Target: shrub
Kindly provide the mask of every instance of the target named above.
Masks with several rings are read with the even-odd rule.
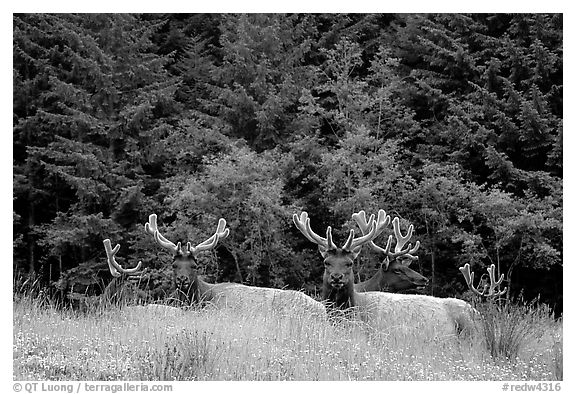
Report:
[[[486,302],[475,306],[480,313],[480,331],[483,339],[491,356],[495,360],[504,359],[509,360],[513,360],[517,358],[520,352],[527,343],[541,336],[546,324],[553,320],[550,309],[544,306],[539,306],[534,303],[524,304],[505,303],[501,305],[495,302]]]

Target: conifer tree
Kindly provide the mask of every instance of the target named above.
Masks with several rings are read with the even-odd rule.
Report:
[[[164,71],[169,58],[156,55],[149,38],[156,27],[152,22],[145,23],[135,16],[114,14],[73,15],[42,14],[38,15],[18,15],[14,16],[15,140],[15,172],[21,181],[15,184],[15,210],[21,214],[26,224],[21,230],[25,236],[28,249],[29,272],[38,269],[38,263],[47,264],[58,260],[58,270],[49,269],[51,280],[62,270],[94,258],[97,250],[101,249],[101,239],[118,234],[121,225],[131,226],[141,217],[138,208],[145,198],[141,191],[146,182],[145,167],[160,154],[153,143],[171,128],[170,117],[177,108],[173,98],[177,82]],[[39,246],[42,251],[40,260],[34,255]]]

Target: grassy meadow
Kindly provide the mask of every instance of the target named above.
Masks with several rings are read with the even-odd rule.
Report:
[[[45,300],[24,296],[13,299],[13,380],[356,380],[562,380],[562,325],[545,314],[536,310],[521,312],[493,312],[505,315],[482,319],[493,327],[472,338],[435,338],[425,335],[425,328],[415,326],[413,332],[396,330],[393,322],[376,330],[361,322],[341,318],[335,322],[309,316],[281,316],[270,312],[207,308],[199,310],[184,310],[140,307],[101,307],[89,312],[79,312],[56,308]]]

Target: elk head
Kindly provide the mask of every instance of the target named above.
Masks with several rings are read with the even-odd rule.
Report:
[[[111,274],[115,277],[119,277],[124,274],[129,276],[133,276],[140,275],[142,272],[141,267],[143,262],[139,261],[136,267],[128,269],[124,268],[116,261],[115,257],[120,248],[120,244],[118,244],[113,248],[111,247],[111,243],[110,239],[106,239],[103,241],[107,257],[107,260]]]
[[[118,302],[123,303],[147,301],[151,295],[145,291],[139,288],[139,283],[145,270],[141,270],[142,264],[141,260],[134,268],[124,268],[117,262],[115,257],[121,247],[119,243],[112,249],[110,238],[103,241],[107,257],[107,260],[110,271],[114,278],[106,287],[102,295],[107,302]]]
[[[386,247],[383,248],[377,245],[372,241],[369,242],[370,247],[379,254],[381,260],[378,274],[378,288],[370,288],[365,290],[374,290],[394,292],[398,292],[422,287],[427,285],[428,279],[409,267],[412,261],[419,259],[413,255],[419,248],[421,242],[417,241],[414,247],[410,244],[405,248],[406,243],[411,239],[414,227],[410,224],[406,236],[402,235],[398,217],[395,217],[392,221],[396,244],[393,252],[391,253],[392,235],[389,235]],[[353,214],[352,217],[357,223],[363,234],[367,234],[370,228],[364,210]],[[390,224],[391,218],[384,213],[384,220],[377,222],[376,236],[380,235],[386,226]]]
[[[198,253],[215,248],[219,240],[226,238],[229,234],[229,229],[226,228],[226,220],[220,217],[216,232],[209,238],[194,247],[189,241],[183,249],[181,242],[175,244],[164,237],[159,231],[157,227],[157,214],[151,214],[148,221],[145,225],[145,232],[154,238],[156,243],[168,251],[173,255],[173,261],[172,265],[174,278],[178,287],[186,292],[192,287],[197,287],[197,257]]]
[[[484,284],[482,290],[474,286],[474,272],[470,272],[470,266],[467,262],[464,266],[459,268],[470,290],[475,294],[481,297],[484,297],[489,300],[494,299],[506,294],[507,288],[500,290],[500,286],[503,282],[504,276],[502,273],[497,281],[496,279],[496,269],[494,264],[491,264],[487,269],[489,279],[489,283],[481,278],[480,284]]]
[[[334,303],[337,307],[344,308],[355,305],[354,298],[354,291],[353,260],[357,257],[361,250],[361,246],[372,239],[376,233],[373,217],[371,219],[370,230],[364,236],[357,238],[354,237],[354,230],[350,230],[349,237],[345,243],[341,248],[337,247],[332,238],[332,229],[329,225],[326,232],[326,238],[321,237],[312,231],[310,224],[310,220],[306,212],[302,212],[300,216],[293,214],[293,220],[295,225],[307,239],[318,245],[319,251],[324,260],[323,289],[323,298],[328,301]]]

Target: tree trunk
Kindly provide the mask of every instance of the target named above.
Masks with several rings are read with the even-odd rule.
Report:
[[[512,281],[511,283],[513,269],[520,263],[520,261],[523,245],[524,236],[523,234],[520,240],[520,244],[516,258],[512,262],[509,267],[507,271],[506,276],[505,278],[508,285],[507,284],[506,297],[506,301],[507,305],[510,301],[511,291],[511,287]]]
[[[498,281],[499,276],[501,273],[501,269],[499,253],[499,249],[500,248],[496,247],[496,253],[497,271],[495,276]],[[499,294],[501,290],[501,285],[498,285],[496,289],[496,290]],[[508,303],[509,288],[508,290],[507,288],[506,297],[506,303]],[[501,297],[498,297],[498,304],[501,305]]]
[[[234,251],[230,251],[231,254],[234,260],[237,272],[237,275],[241,284],[243,281],[243,279],[237,255]]]
[[[33,165],[31,157],[27,156],[25,171],[28,178],[28,193],[27,195],[28,201],[28,258],[29,274],[35,274],[35,260],[34,245],[35,243],[32,234],[35,223],[35,190],[33,169]],[[32,146],[32,131],[30,128],[26,134],[26,146]]]
[[[434,296],[435,280],[435,253],[433,249],[431,256],[431,295]]]
[[[29,274],[35,274],[35,260],[34,245],[34,241],[31,234],[33,228],[35,224],[35,215],[34,204],[30,196],[29,198],[28,209],[28,268]]]
[[[511,282],[513,270],[518,263],[519,263],[519,259],[515,259],[517,260],[513,261],[508,269],[505,277],[506,281],[508,284],[506,291],[506,304],[510,303],[511,291]]]
[[[506,281],[508,284],[506,291],[506,304],[509,304],[510,300],[511,288],[511,276],[513,271],[514,265],[514,263],[512,263],[507,271],[506,276]]]

